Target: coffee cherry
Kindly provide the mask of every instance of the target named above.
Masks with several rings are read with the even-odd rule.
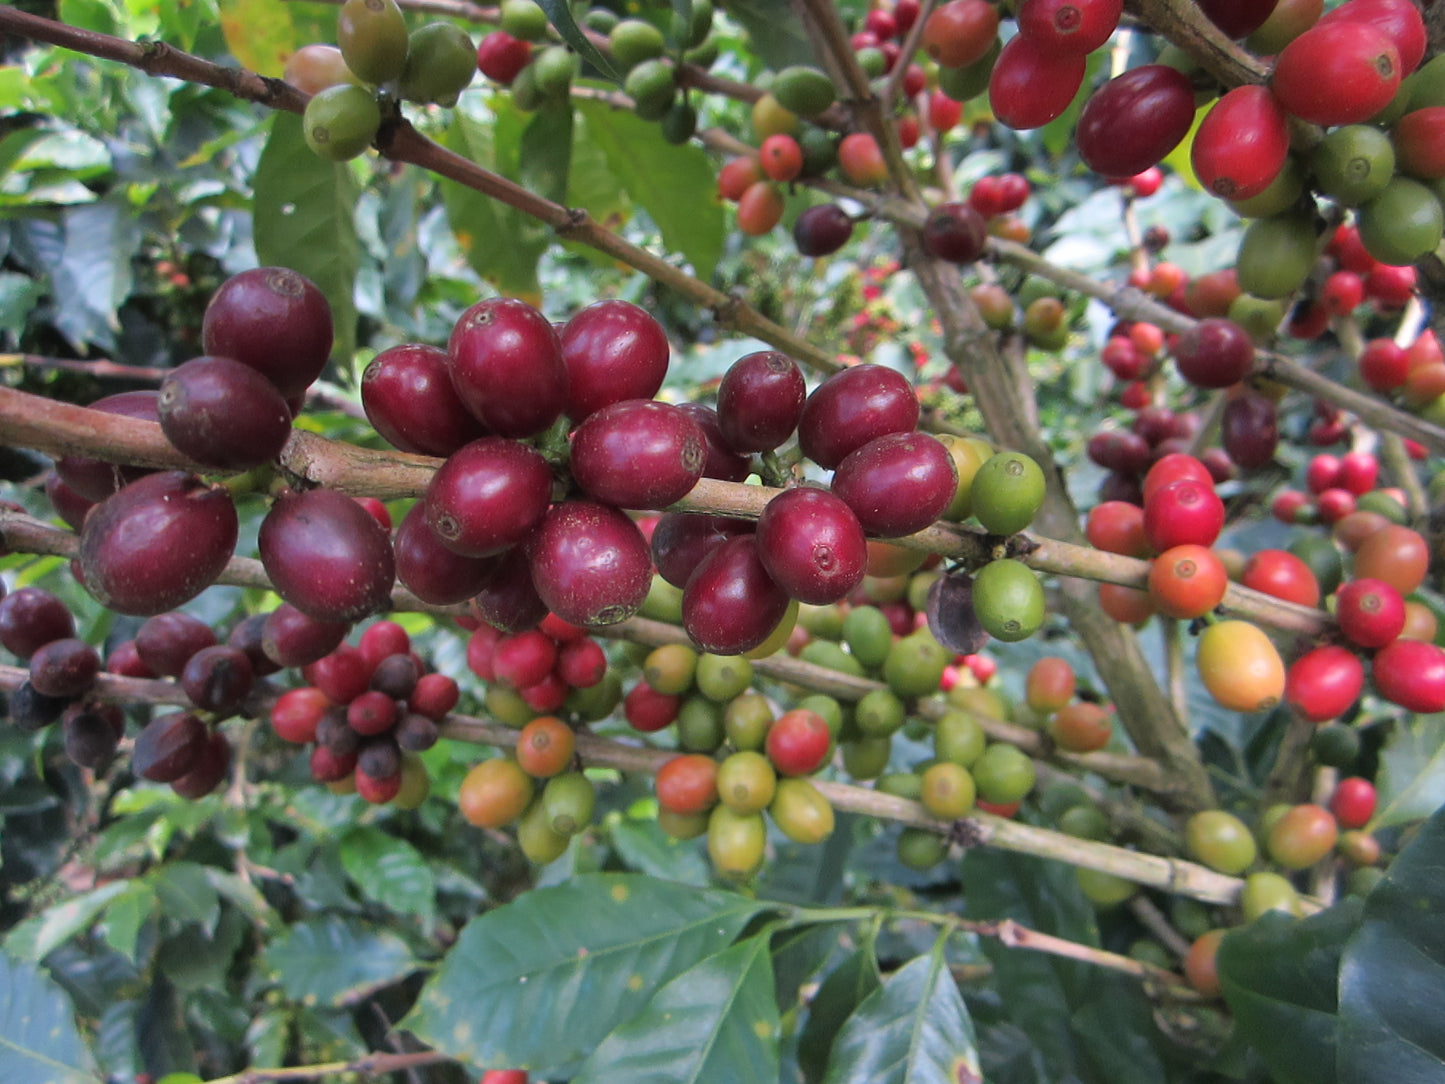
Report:
[[[346,65],[340,50],[336,46],[313,42],[296,49],[287,59],[282,75],[283,80],[308,95],[314,95],[331,86],[355,80],[355,76]]]
[[[228,492],[222,486],[210,486],[191,474],[173,471],[144,476],[95,506],[81,530],[78,557],[87,590],[105,607],[119,612],[145,616],[171,610],[194,598],[220,575],[232,553],[238,536],[238,520]]]
[[[786,778],[778,781],[773,799],[768,808],[769,815],[782,833],[794,842],[811,845],[821,842],[831,834],[835,826],[835,816],[831,803],[808,779]]]
[[[453,23],[443,21],[426,24],[409,34],[407,57],[398,88],[398,94],[405,100],[423,103],[437,103],[445,106],[454,105],[458,96],[470,83],[478,68],[477,48],[465,30]]]
[[[786,612],[790,601],[786,592],[768,574],[753,536],[740,536],[724,541],[709,553],[689,579],[683,591],[683,624],[692,640],[705,651],[725,655],[741,654],[761,645],[776,628]]]
[[[1084,55],[1102,46],[1112,34],[1122,14],[1122,0],[1022,0],[1018,8],[1019,33],[1060,54]]]
[[[623,512],[608,506],[580,500],[553,505],[529,540],[526,549],[536,590],[546,608],[572,624],[589,627],[614,623],[634,614],[646,597],[652,576],[648,545],[640,530]]]
[[[1195,386],[1207,388],[1224,388],[1239,382],[1252,368],[1254,360],[1253,342],[1243,328],[1228,319],[1210,318],[1198,322],[1178,338],[1173,350],[1174,359],[1181,376]]]
[[[367,418],[385,440],[401,451],[446,458],[469,442],[486,435],[486,428],[463,404],[452,384],[446,351],[424,344],[403,344],[385,349],[374,357],[362,374],[361,399]]]
[[[313,152],[333,162],[347,161],[364,153],[374,141],[381,124],[381,113],[374,94],[366,88],[349,83],[342,83],[324,89],[308,100],[303,117],[304,139]]]
[[[1273,460],[1279,441],[1278,409],[1274,401],[1268,397],[1250,392],[1245,392],[1226,401],[1221,422],[1221,444],[1236,466],[1247,470],[1262,467]]]
[[[735,880],[743,880],[753,875],[762,864],[766,845],[766,827],[760,812],[739,813],[725,806],[718,806],[708,815],[707,850],[714,867],[721,876]]]
[[[505,758],[495,758],[478,763],[464,776],[458,796],[458,808],[469,823],[483,828],[500,828],[519,819],[531,801],[535,789],[533,781],[516,761]]]
[[[499,554],[525,539],[541,521],[551,503],[552,473],[545,459],[534,449],[518,442],[497,437],[485,437],[458,448],[434,474],[424,497],[426,522],[443,545],[460,555],[477,558]]]
[[[531,58],[532,47],[530,42],[520,40],[500,29],[484,36],[477,45],[477,68],[488,78],[505,86],[510,85],[528,64]]]
[[[567,396],[567,373],[563,364],[561,343],[551,323],[537,309],[515,298],[496,298],[479,302],[465,311],[457,321],[450,336],[447,349],[453,386],[466,408],[498,436],[518,438],[534,435],[548,428],[562,412]]]
[[[1042,471],[1032,458],[1017,452],[1001,452],[986,460],[976,471],[970,489],[970,500],[974,514],[990,534],[1011,535],[1026,528],[1042,505],[1045,494],[1045,481]]]
[[[75,494],[89,501],[100,501],[116,492],[131,481],[155,472],[150,468],[119,465],[86,456],[64,455],[56,460],[55,469],[60,478]],[[89,408],[125,417],[158,422],[158,392],[153,389],[118,393],[95,401]]]
[[[624,400],[594,411],[577,428],[572,437],[570,466],[575,481],[588,496],[600,502],[630,509],[662,509],[684,497],[700,479],[706,460],[705,440],[699,427],[688,414],[672,405],[652,400]]]
[[[1231,710],[1246,712],[1263,711],[1277,704],[1285,692],[1285,667],[1276,648],[1259,627],[1241,620],[1225,620],[1209,625],[1200,636],[1197,648],[1196,663],[1203,684],[1218,703]]]
[[[305,277],[287,268],[263,267],[241,272],[224,282],[208,303],[202,325],[202,345],[206,355],[230,357],[261,372],[288,398],[300,395],[321,374],[330,353],[334,336],[330,306],[319,289]]]
[[[519,545],[492,559],[497,561],[495,571],[469,603],[477,617],[498,629],[508,632],[518,632],[535,627],[548,613],[550,607],[542,599],[534,582],[529,559],[523,546]]]
[[[250,367],[226,357],[195,357],[168,373],[162,382],[157,405],[159,421],[169,441],[184,454],[205,465],[221,469],[246,470],[272,460],[284,446],[291,432],[291,415],[284,398],[274,384]]]
[[[1378,651],[1372,662],[1372,678],[1379,693],[1389,701],[1416,712],[1430,714],[1445,710],[1445,651],[1433,644],[1414,640],[1398,639]]]
[[[576,424],[603,406],[627,399],[652,399],[659,390],[668,367],[670,348],[663,328],[645,310],[624,300],[599,301],[579,311],[563,327],[560,338],[566,373],[566,414]]]
[[[1364,122],[1388,105],[1397,90],[1403,73],[1399,50],[1384,32],[1364,22],[1351,20],[1317,24],[1286,45],[1276,60],[1269,87],[1286,111],[1309,122],[1327,126]]]
[[[472,557],[464,556],[447,547],[427,523],[427,503],[423,500],[415,503],[404,518],[393,539],[397,579],[421,600],[433,605],[450,605],[466,601],[476,595],[496,572],[498,557]]]
[[[728,517],[686,513],[665,513],[659,520],[653,531],[650,545],[652,558],[659,573],[666,582],[678,588],[684,587],[692,573],[711,550],[729,538],[751,533],[754,525],[749,521]]]
[[[285,602],[263,617],[260,633],[260,645],[264,656],[274,668],[306,665],[316,661],[333,651],[339,646],[350,628],[350,621],[332,621],[320,619],[303,612],[290,603]]]
[[[776,351],[758,351],[739,358],[725,373],[718,389],[718,415],[720,431],[727,446],[738,454],[771,451],[785,442],[797,426],[806,398],[805,381],[796,363],[788,356]]]
[[[79,766],[103,773],[115,755],[121,735],[113,719],[112,712],[118,712],[114,705],[72,704],[61,717],[63,741],[67,757]],[[118,716],[122,732],[124,724],[123,717]]]
[[[22,659],[27,659],[44,646],[53,641],[73,637],[75,633],[75,619],[60,598],[43,588],[28,586],[12,592],[0,600],[0,646]]]
[[[825,469],[835,469],[848,454],[879,436],[914,430],[919,416],[918,399],[906,377],[895,370],[876,364],[863,364],[841,370],[823,381],[807,398],[798,425],[799,443],[804,454]]]
[[[209,738],[207,728],[196,715],[186,712],[175,712],[154,718],[137,736],[132,753],[132,768],[139,775],[154,782],[171,782],[183,776],[195,766]]]
[[[1086,701],[1077,701],[1060,708],[1048,722],[1045,730],[1059,748],[1076,753],[1091,752],[1105,748],[1112,738],[1113,724],[1110,712],[1101,705]]]
[[[757,541],[762,562],[770,577],[791,597],[813,605],[825,605],[842,600],[862,582],[867,560],[866,541],[862,525],[847,504],[835,494],[819,489],[802,487],[785,491],[768,502],[757,522]]]
[[[963,264],[971,263],[982,257],[987,250],[988,228],[984,217],[967,203],[956,201],[942,203],[932,210],[926,220],[921,234],[924,247],[932,256],[954,263]]]
[[[100,669],[100,658],[95,649],[85,641],[74,638],[51,640],[31,656],[29,666],[29,683],[35,691],[43,695],[60,699],[71,699],[87,693],[93,686]]]
[[[217,643],[216,633],[210,625],[187,613],[174,611],[149,617],[140,627],[134,639],[137,654],[153,675],[164,677],[180,676],[192,655]]]
[[[289,492],[277,498],[259,528],[258,543],[261,561],[277,592],[303,612],[324,621],[354,621],[384,608],[388,604],[395,574],[394,557],[388,533],[357,502],[333,490],[317,489],[299,493]]]
[[[796,247],[801,255],[816,258],[829,255],[841,249],[852,236],[854,225],[851,216],[837,204],[828,203],[810,207],[802,211],[794,221],[793,234]]]
[[[980,623],[989,634],[1006,642],[1014,642],[1028,638],[1041,626],[1046,613],[1043,590],[1033,572],[1025,565],[1013,559],[989,561],[975,576],[972,589],[972,605]]]
[[[1137,66],[1110,80],[1087,100],[1080,114],[1075,135],[1081,157],[1091,169],[1107,177],[1131,177],[1159,163],[1182,140],[1194,121],[1194,90],[1186,74],[1162,63]],[[1048,6],[1067,11],[1061,0],[1031,0],[1024,6]]]
[[[1212,869],[1231,875],[1240,874],[1252,864],[1257,856],[1257,848],[1254,837],[1247,826],[1234,815],[1223,810],[1207,810],[1192,814],[1185,826],[1186,842],[1190,855]]]
[[[378,85],[400,78],[405,68],[408,46],[408,35],[405,20],[395,0],[345,0],[338,14],[337,43],[349,69],[365,82]]]
[[[925,433],[893,433],[880,436],[850,453],[836,468],[832,484],[833,492],[853,510],[865,532],[880,536],[898,537],[914,533],[933,523],[951,503],[957,490],[957,477],[951,456],[941,443]]]
[[[1289,136],[1286,114],[1276,98],[1265,87],[1248,84],[1234,88],[1223,95],[1201,122],[1191,148],[1191,161],[1197,177],[1207,190],[1224,199],[1243,200],[1261,194],[1282,170],[1289,150]]]
[[[1403,629],[1405,617],[1403,598],[1396,589],[1383,581],[1366,577],[1353,580],[1341,586],[1336,595],[1336,615],[1341,631],[1350,642],[1364,648],[1381,648],[1395,640]]]
[[[1302,870],[1314,865],[1325,857],[1333,850],[1338,838],[1338,825],[1330,812],[1319,805],[1301,804],[1290,808],[1270,826],[1266,839],[1266,847],[1271,859],[1290,870]]]
[[[920,44],[930,57],[943,68],[959,69],[983,60],[996,43],[999,23],[999,13],[996,7],[981,0],[950,0],[932,11],[925,23]]]
[[[989,103],[1000,123],[1017,131],[1042,127],[1063,114],[1082,83],[1086,61],[1084,54],[1061,55],[1020,33],[1004,44],[990,75],[988,85]]]

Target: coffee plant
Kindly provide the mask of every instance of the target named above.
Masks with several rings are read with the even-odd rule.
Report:
[[[1404,0],[840,0],[165,2],[36,1],[0,8],[0,652],[0,1073],[12,1084],[247,1084],[293,1080],[873,1084],[1444,1081],[1445,605],[1441,573],[1445,438],[1445,4]]]

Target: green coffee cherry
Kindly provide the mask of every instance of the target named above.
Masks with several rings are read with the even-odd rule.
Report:
[[[836,100],[836,91],[831,79],[819,69],[803,65],[788,66],[778,72],[772,84],[771,91],[781,104],[794,113],[806,117],[814,117],[826,111]]]
[[[342,84],[326,88],[310,99],[303,115],[303,132],[307,143],[316,154],[333,161],[344,161],[360,155],[372,144],[380,127],[381,113],[372,91],[352,84]]]
[[[404,17],[395,0],[345,0],[338,15],[337,42],[347,66],[359,79],[374,85],[380,85],[402,77],[410,41]]]
[[[546,13],[534,0],[503,0],[500,6],[500,29],[515,38],[533,42],[541,40],[546,34],[549,25]]]
[[[448,106],[454,105],[458,96],[471,81],[477,70],[477,47],[466,32],[454,24],[446,22],[436,22],[425,25],[412,33],[405,67],[397,91],[403,99],[420,103],[432,103]]]
[[[631,68],[624,80],[624,92],[633,99],[634,110],[644,120],[660,120],[671,110],[676,94],[675,72],[670,64],[660,59],[650,59],[641,62]]]
[[[650,23],[637,19],[625,19],[615,25],[608,34],[609,46],[615,64],[624,71],[629,71],[641,62],[662,57],[666,46],[663,33]]]

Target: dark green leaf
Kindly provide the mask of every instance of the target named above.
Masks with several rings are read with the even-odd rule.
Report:
[[[24,779],[6,787],[0,798],[0,815],[36,813],[53,807],[60,801],[54,791],[38,779]],[[0,328],[7,328],[3,315],[6,281],[23,276],[0,275]],[[32,297],[32,304],[43,292],[37,283]]]
[[[77,345],[94,343],[110,347],[120,326],[116,312],[131,291],[133,280],[131,264],[142,236],[131,210],[121,203],[99,202],[69,209],[65,216],[65,244],[59,265],[52,270],[57,308],[56,326]]]
[[[775,997],[782,1011],[786,1012],[799,1004],[801,988],[823,968],[838,949],[840,929],[834,922],[825,924],[790,927],[774,934],[772,945]]]
[[[152,888],[140,880],[129,883],[126,892],[110,903],[104,912],[104,939],[118,952],[132,961],[137,961],[137,948],[141,927],[154,911],[157,902],[156,895]]]
[[[570,100],[544,103],[532,116],[522,131],[519,163],[521,183],[534,193],[559,204],[565,204],[569,185],[570,164],[573,142],[574,116]]]
[[[111,902],[125,892],[128,886],[125,881],[117,881],[48,908],[41,914],[17,925],[8,933],[4,944],[6,951],[22,958],[38,962],[64,942],[86,931]]]
[[[1427,1084],[1445,1079],[1445,979],[1445,927],[1439,918],[1445,910],[1445,812],[1436,811],[1392,863],[1385,878],[1366,899],[1363,924],[1345,947],[1339,978],[1340,1039],[1336,1064],[1340,1084]]]
[[[916,958],[892,975],[858,1007],[838,1034],[825,1080],[827,1084],[981,1084],[982,1079],[972,1022],[945,960],[943,939],[930,954]]]
[[[876,961],[872,949],[862,949],[846,957],[823,981],[811,1002],[798,1047],[798,1061],[806,1079],[811,1082],[821,1081],[830,1062],[834,1042],[844,1024],[853,1013],[880,985]]]
[[[623,1079],[632,1084],[711,1084],[718,1081],[769,1081],[778,1079],[779,1011],[773,995],[773,979],[768,936],[759,934],[697,964],[658,990],[644,1010],[608,1035],[584,1065],[574,1084],[606,1084]]]
[[[662,879],[700,886],[709,885],[711,878],[711,871],[696,842],[679,840],[663,831],[654,820],[638,820],[628,819],[614,824],[610,831],[611,842],[618,855],[630,869]]]
[[[373,826],[359,826],[346,833],[339,844],[340,860],[349,877],[367,897],[399,913],[416,915],[429,924],[435,916],[435,880],[425,859],[414,846]]]
[[[763,905],[732,894],[701,890],[629,874],[584,874],[558,886],[533,891],[520,900],[482,915],[467,926],[403,1025],[433,1047],[471,1063],[529,1067],[542,1074],[557,1073],[589,1054],[611,1030],[637,1013],[659,987],[701,959],[726,947]]]
[[[62,990],[32,963],[0,953],[0,1078],[8,1084],[72,1084],[97,1081],[90,1056],[77,1029],[72,1006]]]
[[[294,925],[267,946],[262,961],[290,997],[305,1004],[333,1006],[347,1004],[412,972],[417,965],[408,948],[396,935],[366,925],[354,919],[327,916]]]
[[[769,69],[779,70],[790,65],[800,64],[817,66],[818,59],[805,30],[792,7],[773,3],[768,0],[725,0],[719,6],[748,31],[750,47]]]
[[[185,1005],[176,987],[162,975],[157,975],[146,985],[136,1017],[137,1043],[143,1060],[148,1069],[159,1075],[184,1071],[196,1063],[195,1047],[185,1020]]]
[[[1412,716],[1394,723],[1380,755],[1381,764],[1378,779],[1378,810],[1370,826],[1372,831],[1426,818],[1445,805],[1445,715]]]
[[[536,302],[541,301],[536,264],[549,241],[549,233],[532,220],[504,204],[454,182],[443,180],[440,184],[448,218],[461,251],[472,268],[502,294]],[[445,146],[484,168],[512,178],[516,176],[522,125],[519,114],[507,103],[498,103],[495,124],[485,125],[458,111],[443,137]]]
[[[1335,1062],[1337,994],[1336,982],[1343,946],[1360,922],[1360,901],[1350,900],[1303,920],[1278,912],[1269,912],[1246,927],[1233,930],[1220,942],[1218,968],[1224,994],[1240,1031],[1254,1046],[1280,1084],[1308,1084],[1332,1078]]]
[[[348,366],[356,346],[356,316],[353,289],[362,257],[353,215],[360,192],[350,164],[324,161],[306,146],[300,116],[282,111],[274,115],[271,132],[258,163],[254,179],[254,241],[258,259],[264,266],[285,266],[303,274],[323,292],[331,306],[335,331],[332,359]]]
[[[220,899],[203,866],[194,863],[177,861],[156,869],[149,879],[156,895],[160,914],[181,923],[197,923],[208,929],[212,929],[219,915]]]
[[[550,21],[566,43],[606,78],[620,85],[623,78],[611,64],[610,59],[596,48],[574,20],[568,0],[537,0],[547,14]]]
[[[658,126],[601,102],[578,102],[578,109],[586,117],[588,136],[605,154],[610,168],[634,203],[644,209],[658,226],[665,246],[685,256],[699,278],[710,278],[721,255],[726,229],[722,206],[715,197],[716,173],[705,152],[697,145],[672,146],[662,139]]]

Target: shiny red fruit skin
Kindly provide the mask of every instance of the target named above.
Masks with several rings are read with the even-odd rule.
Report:
[[[27,659],[49,642],[74,636],[76,629],[75,618],[61,599],[44,588],[28,586],[17,589],[0,600],[0,646],[22,659]]]
[[[572,624],[588,627],[613,624],[634,614],[646,597],[651,581],[651,563],[648,543],[634,522],[618,509],[588,501],[574,500],[552,506],[526,545],[535,590],[547,609]]]
[[[1195,114],[1193,86],[1187,76],[1168,65],[1152,64],[1133,68],[1107,82],[1088,99],[1080,113],[1075,136],[1081,157],[1090,168],[1106,177],[1131,177],[1159,163],[1187,134]]]
[[[230,357],[263,373],[287,398],[302,394],[324,369],[334,341],[330,305],[315,283],[289,268],[263,267],[244,271],[226,280],[211,298],[202,320],[203,353]]]
[[[699,426],[704,436],[707,452],[703,470],[703,477],[739,482],[746,480],[752,469],[751,457],[733,452],[723,437],[717,411],[704,403],[680,403],[678,408],[688,414]]]
[[[988,90],[989,101],[998,122],[1016,130],[1040,128],[1064,113],[1081,85],[1086,68],[1086,57],[1082,54],[1061,56],[1052,54],[1020,33],[1003,46],[991,73]]]
[[[1146,498],[1144,509],[1144,528],[1147,539],[1156,552],[1162,552],[1174,546],[1189,543],[1211,547],[1223,527],[1225,512],[1223,503],[1210,485],[1186,479],[1167,484]]]
[[[1287,670],[1285,699],[1310,722],[1322,723],[1344,714],[1359,699],[1364,683],[1364,667],[1358,656],[1342,646],[1326,645],[1312,650],[1299,657]]]
[[[165,375],[157,402],[159,422],[169,441],[184,454],[199,463],[215,468],[245,470],[262,465],[280,453],[291,433],[291,414],[283,397],[274,384],[256,370],[230,358],[205,356],[191,359]]]
[[[853,510],[865,532],[876,536],[899,537],[917,532],[935,521],[953,500],[957,489],[957,475],[954,460],[942,443],[925,433],[888,433],[855,450],[837,466],[831,489]]]
[[[1230,38],[1239,39],[1249,35],[1266,21],[1276,6],[1277,0],[1200,0],[1199,6],[1210,20]]]
[[[1117,26],[1123,11],[1122,0],[1021,0],[1017,14],[1019,33],[1056,53],[1084,55],[1102,46],[1109,38]]]
[[[362,373],[361,400],[368,419],[381,437],[400,451],[445,458],[464,445],[486,435],[486,427],[463,404],[452,384],[446,351],[426,344],[404,344],[391,347],[376,355]]]
[[[484,557],[498,554],[523,540],[539,524],[551,503],[552,473],[543,455],[526,445],[499,437],[485,437],[465,445],[449,456],[431,479],[424,498],[426,521],[441,543],[458,554],[469,557]]]
[[[523,438],[546,430],[561,414],[566,404],[567,374],[563,363],[559,337],[548,319],[532,306],[514,298],[497,298],[480,302],[467,309],[456,322],[447,345],[452,383],[464,406],[493,432],[502,437]]]
[[[718,545],[730,537],[752,533],[754,526],[750,521],[720,516],[685,513],[665,513],[654,529],[650,544],[652,557],[658,571],[664,580],[681,589],[704,558]]]
[[[822,717],[809,710],[800,708],[785,712],[769,728],[765,741],[765,753],[779,775],[786,776],[805,776],[816,772],[826,761],[832,745],[832,736],[827,724]]]
[[[470,607],[481,620],[505,632],[517,632],[536,627],[546,616],[550,608],[541,598],[534,583],[526,547],[523,543],[494,558],[497,562],[496,570],[470,602]]]
[[[1397,590],[1382,581],[1369,578],[1359,578],[1343,584],[1336,593],[1336,618],[1345,637],[1358,646],[1368,648],[1384,648],[1397,638],[1404,627],[1405,619],[1404,601]]]
[[[800,487],[780,493],[765,506],[757,522],[757,540],[763,563],[770,576],[793,598],[812,605],[828,605],[847,597],[862,581],[867,565],[867,545],[864,531],[855,514],[839,496],[821,489]]]
[[[263,657],[272,665],[271,669],[305,665],[317,661],[339,647],[351,626],[347,621],[325,621],[304,613],[288,602],[284,602],[265,616],[261,624],[260,645]]]
[[[531,59],[531,43],[516,38],[503,31],[498,30],[483,36],[478,45],[478,69],[488,78],[503,85],[510,85]]]
[[[590,414],[572,434],[570,466],[574,479],[588,498],[627,509],[663,509],[685,496],[701,478],[708,454],[704,434],[693,418],[676,406],[653,400],[633,399],[613,403]]]
[[[730,366],[719,384],[717,410],[721,435],[729,448],[739,454],[771,451],[786,441],[797,427],[806,398],[805,380],[794,359],[778,351],[757,351],[741,357]]]
[[[623,698],[623,714],[633,728],[644,733],[653,733],[663,729],[675,721],[684,699],[677,695],[659,693],[644,682],[640,681]]]
[[[437,536],[426,521],[427,505],[418,500],[408,512],[393,537],[397,579],[422,601],[432,605],[450,605],[463,602],[477,594],[495,572],[498,562],[497,557],[468,557],[448,548]]]
[[[1388,105],[1399,86],[1403,71],[1399,51],[1388,34],[1356,19],[1328,23],[1318,23],[1285,46],[1276,61],[1269,88],[1287,112],[1312,123],[1329,126],[1364,122]]]
[[[576,424],[605,405],[627,399],[651,399],[659,390],[667,370],[670,352],[665,332],[659,323],[642,308],[620,299],[595,302],[576,313],[562,329],[560,339],[567,376],[566,414]]]
[[[1397,639],[1377,652],[1372,663],[1372,678],[1377,691],[1387,699],[1409,710],[1421,713],[1435,713],[1445,710],[1445,651],[1433,644],[1422,641]]]
[[[78,557],[88,591],[104,606],[121,613],[146,616],[174,609],[190,600],[216,580],[230,558],[238,537],[238,519],[228,491],[219,486],[210,486],[194,475],[172,471],[144,476],[94,507],[80,532]]]
[[[1239,581],[1245,586],[1272,596],[1310,607],[1318,606],[1320,599],[1320,588],[1314,572],[1301,558],[1286,550],[1264,549],[1252,554],[1246,562]]]
[[[761,645],[782,619],[790,601],[786,592],[769,577],[754,537],[742,536],[723,542],[700,564],[684,589],[682,603],[683,625],[694,642],[705,651],[725,655],[740,654]]]
[[[1201,320],[1178,338],[1173,349],[1175,364],[1184,379],[1197,387],[1220,389],[1236,384],[1248,374],[1254,364],[1254,345],[1248,333],[1239,325],[1229,319],[1213,317]]]
[[[1289,135],[1286,115],[1283,108],[1267,88],[1248,83],[1225,93],[1204,118],[1196,132],[1191,154],[1192,167],[1204,188],[1223,199],[1242,200],[1263,192],[1283,168],[1289,149]]]
[[[916,394],[910,382],[898,371],[877,364],[862,364],[839,371],[822,382],[807,398],[798,425],[800,447],[806,456],[825,469],[834,469],[851,452],[879,436],[889,433],[911,431],[916,426],[920,410]]]
[[[1403,75],[1412,72],[1419,66],[1427,48],[1428,35],[1420,9],[1412,0],[1349,0],[1322,15],[1316,25],[1326,25],[1337,22],[1349,22],[1364,23],[1390,38],[1398,49]]]
[[[260,559],[277,593],[306,614],[324,621],[354,621],[387,607],[395,576],[394,555],[388,533],[354,500],[333,490],[320,489],[286,493],[276,499],[257,532]]]
[[[1349,830],[1364,828],[1374,815],[1377,801],[1376,787],[1368,780],[1357,776],[1340,779],[1330,799],[1329,807],[1340,828]]]

